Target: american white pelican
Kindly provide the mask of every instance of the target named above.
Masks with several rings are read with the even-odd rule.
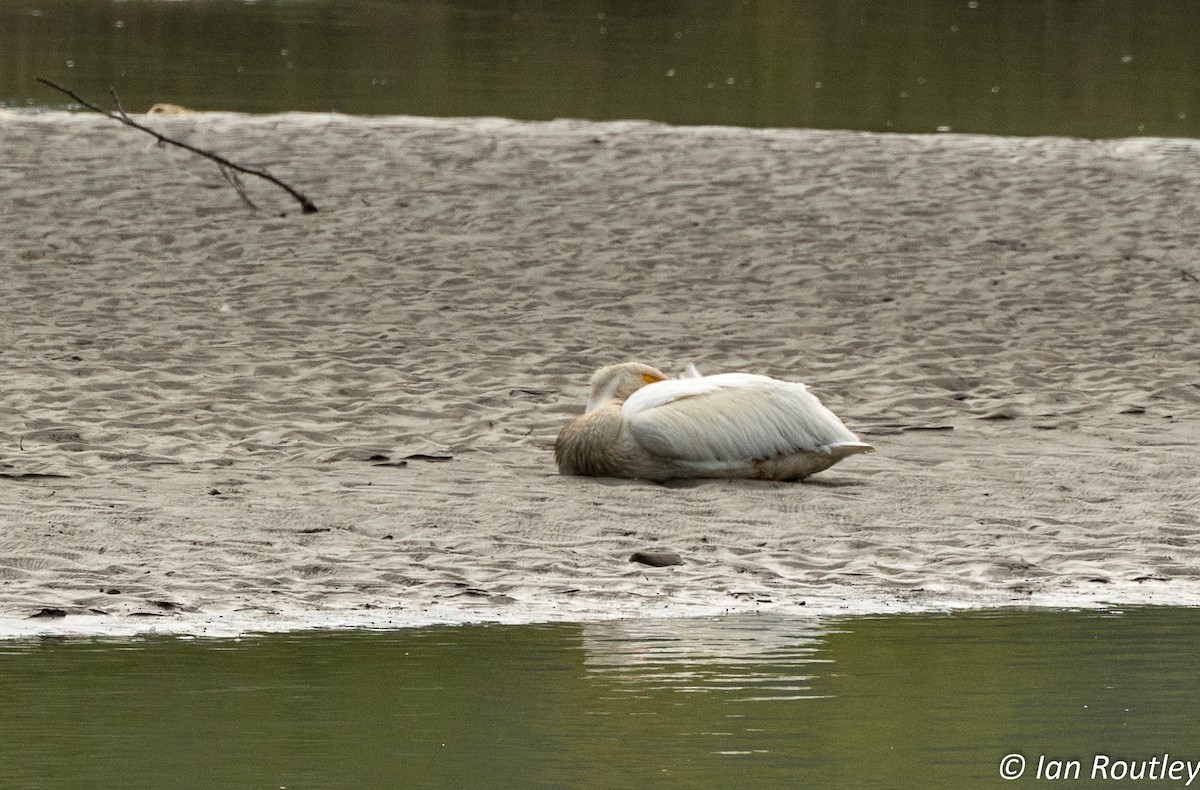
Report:
[[[161,102],[153,105],[147,110],[146,114],[151,115],[178,115],[191,114],[195,111],[180,105],[169,103]]]
[[[699,477],[798,480],[826,469],[847,456],[875,449],[857,437],[803,385],[754,374],[733,373],[703,376],[690,367],[684,378],[671,379],[651,366],[630,362],[601,368],[593,374],[586,412],[568,423],[561,431],[555,445],[555,459],[562,474],[667,480]]]

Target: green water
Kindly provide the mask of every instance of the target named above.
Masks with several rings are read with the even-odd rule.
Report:
[[[1132,609],[1123,613],[1039,611],[800,621],[767,617],[535,626],[446,627],[384,633],[328,632],[224,640],[56,641],[0,643],[0,785],[25,788],[285,787],[290,788],[919,788],[1012,787],[1034,785],[1037,758],[1083,761],[1085,778],[1097,753],[1116,759],[1200,759],[1200,609]],[[1024,754],[1030,774],[1014,784],[999,779],[999,762],[1010,753]]]
[[[103,100],[114,85],[132,111],[162,100],[198,108],[261,112],[293,110],[444,116],[639,118],[675,123],[925,132],[944,130],[1025,135],[1134,136],[1200,136],[1200,4],[1191,0],[533,0],[187,0],[8,0],[0,5],[0,106],[59,106],[66,100],[33,81],[37,74],[67,84],[87,96]]]

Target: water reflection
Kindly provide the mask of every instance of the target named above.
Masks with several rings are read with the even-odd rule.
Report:
[[[587,669],[610,683],[613,689],[626,693],[649,695],[655,692],[704,693],[721,695],[733,703],[813,699],[827,696],[814,691],[815,670],[833,660],[821,654],[824,636],[830,627],[819,622],[763,619],[690,621],[685,629],[669,620],[621,621],[583,626],[581,634]]]
[[[998,761],[1007,754],[1145,759],[1168,752],[1182,759],[1200,759],[1190,735],[1200,729],[1199,609],[1142,609],[1125,612],[1013,612],[818,620],[763,617],[510,627],[435,628],[383,633],[343,632],[280,635],[228,640],[35,640],[0,644],[0,758],[6,785],[25,788],[292,787],[716,788],[720,787],[931,788],[999,786]]]
[[[270,0],[248,3],[231,0],[8,0],[0,5],[0,105],[55,104],[61,100],[33,82],[39,74],[99,98],[115,85],[133,110],[163,100],[204,109],[268,112],[296,110],[447,116],[642,118],[678,123],[934,132],[940,130],[1013,134],[1200,136],[1200,83],[1193,31],[1200,29],[1200,4],[1186,0],[1109,0],[1105,2],[962,0],[856,0],[708,2],[701,0],[580,0]]]

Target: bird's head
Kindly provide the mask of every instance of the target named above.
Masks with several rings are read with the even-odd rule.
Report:
[[[586,411],[590,412],[612,401],[623,401],[643,386],[668,379],[668,377],[657,369],[641,363],[629,362],[600,368],[592,375],[590,383],[590,395]]]

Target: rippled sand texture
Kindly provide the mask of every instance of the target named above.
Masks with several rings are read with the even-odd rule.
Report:
[[[203,621],[270,625],[576,617],[734,610],[877,611],[953,604],[1200,601],[1200,144],[1181,141],[1112,141],[670,128],[652,124],[200,115],[152,121],[166,132],[271,170],[310,195],[322,211],[309,217],[274,186],[247,182],[260,211],[247,210],[213,165],[96,116],[0,115],[0,291],[0,617],[24,618],[45,608],[69,614],[12,624],[182,627]],[[676,371],[693,360],[706,372],[744,370],[805,381],[879,452],[853,458],[803,484],[719,481],[680,486],[558,477],[550,449],[559,426],[581,410],[591,369],[631,358]],[[685,564],[655,569],[627,562],[641,549],[678,551]]]

